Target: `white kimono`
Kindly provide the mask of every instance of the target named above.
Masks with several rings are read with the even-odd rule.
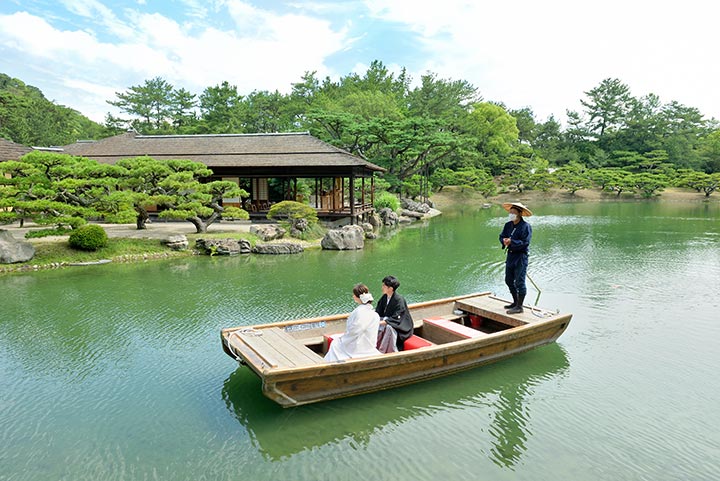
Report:
[[[353,358],[381,354],[376,348],[380,318],[371,304],[362,304],[355,308],[349,316],[347,321],[346,332],[339,337],[334,339],[324,359],[331,362]]]

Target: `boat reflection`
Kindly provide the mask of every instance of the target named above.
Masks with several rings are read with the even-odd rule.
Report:
[[[527,439],[531,434],[528,428],[529,413],[527,402],[540,384],[564,375],[569,364],[566,352],[557,343],[549,345],[485,367],[435,380],[386,391],[289,409],[284,409],[262,395],[260,381],[249,369],[239,368],[228,377],[223,386],[222,395],[229,410],[248,431],[255,447],[268,459],[277,460],[311,449],[349,439],[357,446],[366,446],[373,434],[388,426],[400,425],[441,410],[479,407],[491,410],[488,433],[492,439],[491,445],[484,449],[494,463],[502,467],[512,468],[525,452]]]

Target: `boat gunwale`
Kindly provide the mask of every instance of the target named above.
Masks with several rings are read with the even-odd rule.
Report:
[[[334,321],[344,319],[349,317],[350,313],[342,313],[323,316],[282,321],[253,325],[247,325],[221,329],[221,334],[224,336],[234,331],[251,328],[256,329],[260,329],[274,327],[282,327],[322,321]],[[471,297],[488,296],[494,297],[491,292],[486,291],[466,295],[451,297],[420,302],[408,305],[409,310],[414,310],[440,304],[444,304]]]
[[[260,371],[264,377],[270,377],[300,373],[310,373],[316,371],[321,371],[325,374],[330,375],[338,373],[352,372],[382,367],[392,360],[399,361],[392,364],[397,364],[401,361],[409,360],[403,363],[411,364],[414,358],[437,357],[444,355],[452,355],[483,348],[507,342],[514,338],[522,336],[527,330],[536,331],[549,324],[558,324],[570,317],[570,313],[559,317],[511,328],[481,337],[462,339],[441,344],[436,344],[418,349],[388,353],[333,362],[292,367],[271,367]],[[351,369],[357,366],[361,369]],[[440,350],[443,354],[436,354]],[[545,339],[545,343],[551,342]]]

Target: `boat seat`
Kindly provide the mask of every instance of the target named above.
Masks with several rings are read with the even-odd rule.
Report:
[[[488,334],[464,325],[442,317],[430,317],[423,320],[425,324],[432,325],[445,331],[449,331],[465,339],[471,338],[484,337],[488,335]]]
[[[406,351],[435,345],[435,344],[421,337],[416,335],[412,335],[411,337],[404,341],[404,351]]]

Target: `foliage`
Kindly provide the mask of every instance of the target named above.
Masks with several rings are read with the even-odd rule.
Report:
[[[41,238],[51,236],[60,236],[65,235],[73,231],[72,229],[61,226],[55,228],[35,230],[28,231],[24,237],[29,239],[32,238]]]
[[[294,201],[283,201],[272,205],[267,214],[267,219],[280,219],[293,221],[294,220],[303,219],[307,220],[309,225],[316,224],[318,220],[316,210],[308,205]]]
[[[137,157],[119,161],[116,165],[122,169],[120,186],[121,190],[112,196],[113,205],[121,212],[125,206],[132,206],[136,214],[136,225],[138,229],[144,229],[149,218],[149,209],[156,206],[162,208],[159,217],[164,219],[185,220],[192,223],[198,233],[206,231],[208,226],[220,218],[226,210],[222,205],[222,198],[247,197],[248,193],[233,182],[227,181],[201,182],[213,173],[203,164],[187,160],[159,160],[148,157]],[[230,218],[243,219],[249,218],[249,214],[241,209],[234,207],[228,209]]]
[[[439,168],[433,172],[430,178],[430,182],[433,187],[438,191],[442,191],[443,187],[450,185],[457,185],[456,174],[453,169],[443,168]]]
[[[375,195],[374,202],[374,207],[376,211],[378,211],[384,208],[388,208],[395,212],[400,209],[400,202],[396,195],[389,192],[382,192]]]
[[[572,192],[585,187],[589,178],[601,189],[618,193],[639,189],[629,180],[627,172],[669,176],[672,171],[693,171],[709,174],[720,172],[720,131],[717,121],[705,119],[698,109],[674,101],[664,102],[653,93],[633,97],[630,87],[617,78],[608,78],[586,91],[580,101],[581,111],[567,111],[566,128],[552,116],[540,122],[529,107],[509,111],[501,103],[484,102],[475,87],[463,80],[443,79],[430,72],[413,81],[402,68],[397,74],[375,59],[364,72],[352,73],[336,79],[318,79],[315,72],[306,72],[287,94],[264,90],[242,93],[226,80],[196,95],[158,76],[120,92],[109,103],[120,108],[127,119],[108,116],[104,129],[65,107],[48,102],[39,90],[0,73],[0,135],[26,145],[63,145],[81,138],[98,138],[120,132],[130,124],[142,133],[164,134],[269,132],[307,130],[321,139],[387,169],[387,173],[375,184],[377,189],[423,195],[431,185],[440,191],[446,184],[478,189],[476,177],[482,171],[499,178],[503,187],[521,192],[526,189],[546,190],[553,184]],[[125,165],[94,167],[100,181],[95,183],[79,162],[55,165],[26,162],[2,167],[5,172],[15,169],[20,180],[0,180],[4,187],[0,197],[0,223],[33,219],[47,224],[77,222],[81,219],[100,216],[109,221],[123,222],[133,214],[140,229],[145,224],[147,209],[158,205],[166,210],[165,216],[188,219],[202,230],[206,220],[223,214],[221,190],[230,198],[231,186],[198,187],[207,180],[200,172],[160,185],[160,179],[179,173],[166,165],[149,164],[144,168],[130,158]],[[571,164],[583,164],[587,171],[577,174]],[[492,192],[491,183],[483,181],[481,190]],[[301,194],[309,194],[307,184],[300,182]],[[227,218],[244,215],[224,209]],[[112,178],[121,180],[117,186],[110,186]],[[117,174],[117,168],[131,171]],[[183,183],[193,188],[181,190]],[[549,169],[561,169],[550,175]]]
[[[655,195],[669,185],[669,180],[664,175],[660,174],[641,173],[639,174],[631,174],[629,180],[634,189],[640,192],[643,197],[649,198]]]
[[[478,191],[486,197],[496,195],[497,191],[497,187],[491,175],[486,170],[473,167],[466,167],[455,172],[455,174],[452,185],[456,185],[460,187],[461,192],[468,190]]]
[[[104,135],[104,127],[92,121],[78,112],[62,105],[57,105],[46,99],[40,90],[35,87],[24,84],[21,80],[0,73],[0,137],[25,145],[42,146],[66,145],[81,139],[98,139]]]
[[[108,238],[107,234],[103,228],[96,224],[87,224],[75,229],[70,235],[68,241],[71,247],[79,250],[94,251],[106,246],[108,243]]]
[[[17,221],[23,224],[24,220],[29,219],[43,225],[65,225],[78,226],[84,223],[85,219],[101,217],[108,206],[106,201],[116,189],[118,169],[113,166],[99,164],[95,161],[89,159],[51,152],[32,151],[17,161],[0,162],[0,208],[12,209],[3,213],[1,220],[6,223]]]
[[[720,187],[720,173],[708,174],[701,172],[692,171],[679,178],[678,185],[689,187],[705,194],[705,197],[708,197]]]
[[[556,185],[561,188],[567,190],[574,195],[577,190],[586,189],[592,186],[592,180],[587,175],[585,166],[574,162],[571,162],[553,172],[552,177]]]
[[[249,220],[249,213],[243,209],[233,206],[225,207],[222,213],[222,218],[226,220]]]
[[[532,164],[529,158],[521,156],[514,156],[508,161],[502,174],[501,185],[514,188],[517,192],[521,193],[526,186],[532,182]]]

